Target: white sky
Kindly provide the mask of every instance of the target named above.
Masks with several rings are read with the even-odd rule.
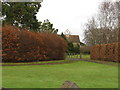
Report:
[[[83,31],[83,27],[85,23],[91,16],[95,15],[96,11],[97,12],[99,4],[104,0],[43,0],[43,2],[41,4],[42,6],[39,11],[37,15],[37,19],[40,21],[44,21],[45,19],[49,19],[50,22],[53,23],[53,27],[57,29],[59,29],[58,35],[59,33],[60,35],[62,31],[63,33],[66,29],[70,30],[71,34],[75,35],[79,35],[80,36],[80,40],[82,41],[84,37]]]

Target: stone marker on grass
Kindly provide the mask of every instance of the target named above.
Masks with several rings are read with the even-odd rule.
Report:
[[[68,81],[65,81],[61,87],[62,88],[78,88],[78,90],[80,90],[80,89],[77,85],[76,83]]]

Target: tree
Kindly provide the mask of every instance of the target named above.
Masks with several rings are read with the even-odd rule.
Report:
[[[2,15],[4,19],[3,18],[3,23],[8,24],[10,24],[18,27],[30,29],[28,30],[35,30],[35,31],[39,30],[39,25],[40,27],[41,22],[38,22],[37,18],[36,20],[36,15],[38,11],[41,6],[41,3],[39,2],[3,2],[2,5]]]
[[[75,47],[74,45],[74,53],[79,54],[80,52],[80,45],[78,43]]]
[[[2,4],[1,0],[0,1],[0,25],[2,25]]]
[[[44,20],[43,24],[42,22],[40,28],[40,32],[47,32],[57,34],[58,30],[58,29],[53,28],[53,24],[52,24],[48,19]]]
[[[3,2],[2,5],[3,9],[2,7],[2,16],[3,24],[8,24],[16,26],[21,28],[25,28],[31,30],[31,31],[40,32],[48,32],[57,34],[58,30],[58,29],[53,28],[53,23],[52,25],[48,19],[46,21],[45,19],[43,23],[37,20],[36,15],[38,11],[41,6],[41,2]]]
[[[105,44],[109,43],[118,42],[118,38],[119,24],[119,11],[120,13],[119,9],[120,11],[119,6],[120,2],[103,2],[100,4],[99,11],[97,14],[97,17],[93,17],[89,20],[88,21],[85,26],[86,27],[84,32],[84,36],[85,36],[84,40],[86,44],[91,46],[97,44]]]
[[[98,36],[98,32],[96,23],[96,19],[93,17],[90,19],[89,19],[85,27],[86,27],[85,31],[84,32],[84,37],[85,35],[84,40],[87,45],[93,45],[101,41],[99,41],[100,38]]]
[[[67,51],[67,53],[73,53],[74,51],[74,46],[72,42],[68,42]]]
[[[64,35],[62,31],[61,36],[64,40],[68,42],[68,40],[67,40],[65,35]]]
[[[98,18],[99,23],[98,23],[100,27],[100,29],[104,32],[103,37],[107,37],[106,38],[102,38],[106,41],[103,43],[111,43],[119,41],[118,40],[118,36],[117,38],[118,34],[118,25],[119,27],[118,22],[119,24],[118,19],[119,13],[120,11],[118,10],[120,10],[117,3],[120,3],[120,2],[109,2],[111,1],[107,2],[108,1],[104,2],[101,4],[99,9],[100,9],[99,13]]]

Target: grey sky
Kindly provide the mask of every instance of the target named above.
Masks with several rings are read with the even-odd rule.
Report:
[[[104,0],[43,0],[42,5],[42,6],[39,11],[37,15],[38,20],[41,21],[46,20],[44,19],[49,19],[51,23],[53,23],[54,26],[52,27],[59,29],[59,35],[62,31],[63,32],[67,29],[71,31],[71,34],[75,35],[79,35],[82,42],[83,37],[84,39],[83,32],[83,27],[85,22],[87,22],[87,20],[97,12],[99,4]]]

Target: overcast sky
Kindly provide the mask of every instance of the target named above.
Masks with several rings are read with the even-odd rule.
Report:
[[[79,35],[81,40],[82,41],[84,37],[83,31],[83,27],[85,23],[89,18],[97,13],[99,4],[104,0],[43,0],[43,2],[41,4],[42,6],[39,11],[37,15],[37,19],[40,21],[44,21],[45,19],[49,19],[50,22],[53,23],[53,27],[60,30],[59,31],[58,33],[61,34],[62,31],[63,33],[66,29],[70,30],[71,34],[75,35]]]

